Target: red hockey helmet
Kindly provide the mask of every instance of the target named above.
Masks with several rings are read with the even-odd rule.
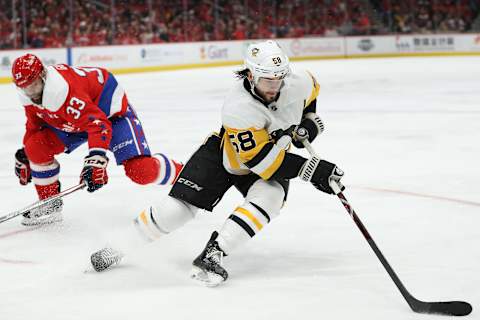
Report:
[[[12,73],[13,79],[15,83],[18,87],[23,88],[29,85],[35,81],[41,74],[44,69],[44,67],[40,59],[36,56],[32,54],[25,54],[15,60],[12,66]]]

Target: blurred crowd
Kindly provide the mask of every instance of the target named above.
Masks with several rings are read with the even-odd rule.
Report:
[[[387,33],[463,32],[469,29],[479,10],[478,1],[472,0],[294,0],[287,1],[277,0],[44,0],[0,0],[0,4],[4,10],[0,11],[0,49],[31,47],[57,47],[197,41],[229,40],[315,36],[357,35]]]
[[[399,33],[425,33],[438,32],[442,33],[449,32],[463,32],[471,29],[472,23],[477,16],[480,6],[480,2],[476,0],[374,0],[373,2],[376,8],[381,14],[383,24],[387,25],[392,32]]]

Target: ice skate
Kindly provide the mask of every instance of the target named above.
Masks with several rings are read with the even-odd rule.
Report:
[[[218,232],[214,231],[203,252],[193,261],[193,265],[190,277],[194,280],[206,286],[211,287],[217,286],[228,279],[228,274],[222,265],[224,253],[219,246],[217,240]]]
[[[23,219],[21,224],[25,226],[31,226],[44,225],[62,221],[63,219],[62,208],[63,210],[63,201],[60,197],[47,202],[43,205],[37,208],[32,209],[23,215]]]

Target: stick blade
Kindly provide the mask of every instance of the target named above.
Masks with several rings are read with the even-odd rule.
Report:
[[[433,314],[445,315],[454,316],[466,316],[472,312],[472,307],[469,303],[461,301],[439,302],[431,302],[415,301],[411,306],[412,310],[418,313]]]

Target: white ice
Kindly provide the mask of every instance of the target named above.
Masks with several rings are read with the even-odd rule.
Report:
[[[203,248],[212,231],[219,227],[242,199],[236,190],[231,190],[213,213],[204,213],[179,231],[140,249],[126,258],[122,265],[105,273],[83,272],[89,267],[89,254],[102,247],[112,230],[125,227],[150,202],[160,199],[168,192],[168,188],[136,186],[123,176],[123,169],[110,162],[110,184],[93,194],[81,191],[65,199],[64,221],[61,225],[32,230],[21,226],[19,218],[0,224],[0,319],[169,319],[387,319],[394,320],[439,318],[415,314],[411,311],[337,198],[325,195],[302,181],[292,181],[288,202],[281,215],[239,251],[224,260],[231,277],[224,286],[212,289],[195,285],[188,277],[191,262]],[[452,57],[313,61],[294,64],[314,73],[322,86],[317,109],[327,126],[324,133],[313,145],[323,157],[338,164],[345,172],[346,195],[382,251],[412,294],[425,301],[465,300],[473,304],[471,319],[480,319],[480,149],[480,57]],[[186,160],[209,133],[220,128],[220,112],[223,98],[233,83],[232,67],[117,76],[142,120],[152,150]],[[13,173],[13,154],[21,144],[24,127],[24,116],[12,85],[2,85],[0,89],[0,216],[37,200],[32,186],[20,187]],[[84,146],[71,155],[58,157],[62,167],[61,178],[64,188],[76,184],[86,150]]]

